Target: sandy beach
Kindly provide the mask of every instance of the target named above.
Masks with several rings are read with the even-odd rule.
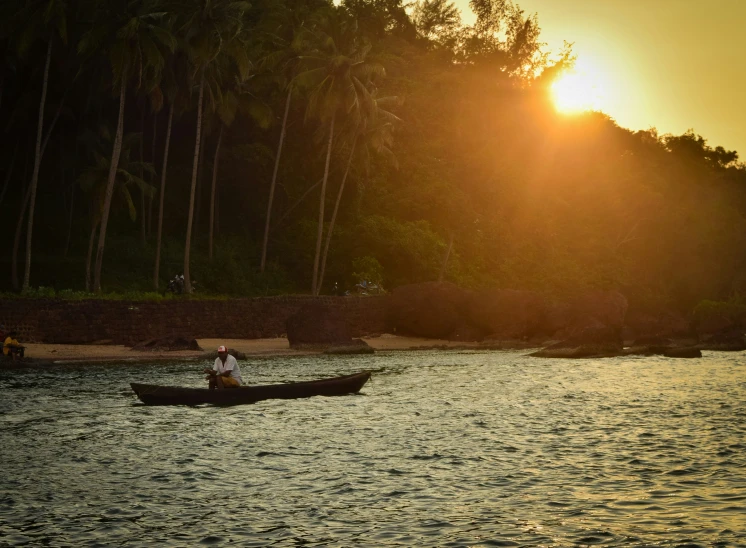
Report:
[[[139,361],[156,360],[195,359],[207,352],[215,351],[219,345],[225,345],[229,348],[245,353],[247,357],[308,355],[318,353],[314,351],[290,349],[287,338],[266,338],[262,339],[197,339],[202,351],[147,351],[133,350],[129,347],[121,345],[99,344],[62,344],[26,343],[26,355],[32,358],[60,363],[86,361],[96,362],[103,361]],[[410,350],[434,347],[460,347],[469,346],[478,347],[479,343],[469,343],[436,339],[430,339],[384,334],[376,337],[363,338],[373,349],[381,351]]]

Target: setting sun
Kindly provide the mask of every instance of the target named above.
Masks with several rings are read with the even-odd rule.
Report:
[[[574,113],[592,110],[601,110],[603,106],[604,94],[603,87],[594,73],[581,67],[577,67],[573,70],[563,73],[552,85],[552,94],[555,107],[562,113]]]

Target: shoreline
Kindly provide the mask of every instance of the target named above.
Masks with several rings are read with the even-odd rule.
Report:
[[[129,346],[108,344],[68,344],[26,343],[26,357],[41,361],[47,361],[57,364],[110,362],[114,361],[139,363],[144,361],[185,360],[199,359],[220,345],[242,352],[249,358],[264,357],[302,356],[322,354],[321,350],[298,350],[290,348],[287,338],[235,339],[208,339],[196,339],[202,350],[154,351],[132,350]],[[476,342],[453,341],[384,334],[376,337],[360,337],[376,351],[422,350],[434,348],[447,349],[461,349],[466,348],[489,349],[489,347]]]

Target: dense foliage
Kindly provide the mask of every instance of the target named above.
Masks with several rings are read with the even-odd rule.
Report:
[[[0,136],[0,226],[7,241],[0,266],[0,290],[30,290],[36,286],[73,291],[163,291],[168,280],[179,272],[202,293],[257,295],[296,291],[329,292],[335,282],[350,288],[363,275],[387,287],[442,278],[469,287],[502,286],[565,294],[589,287],[618,288],[644,303],[690,307],[701,299],[723,300],[746,292],[746,169],[735,152],[712,146],[692,131],[680,136],[622,129],[602,113],[562,116],[552,107],[548,89],[556,75],[573,62],[570,50],[551,55],[541,49],[538,21],[507,0],[471,0],[477,22],[466,26],[448,0],[345,0],[338,6],[326,0],[125,0],[117,3],[86,0],[9,0],[0,7]]]

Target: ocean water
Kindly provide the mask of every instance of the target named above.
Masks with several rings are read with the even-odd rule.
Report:
[[[266,402],[236,407],[150,407],[139,404],[128,385],[132,381],[201,386],[200,362],[61,366],[47,370],[0,371],[0,546],[140,546],[161,543],[168,546],[667,546],[676,547],[746,546],[746,354],[706,352],[699,361],[656,357],[591,360],[545,360],[527,357],[521,352],[420,352],[379,353],[374,356],[278,358],[240,362],[244,379],[254,383],[306,380],[370,369],[374,375],[359,395]]]

